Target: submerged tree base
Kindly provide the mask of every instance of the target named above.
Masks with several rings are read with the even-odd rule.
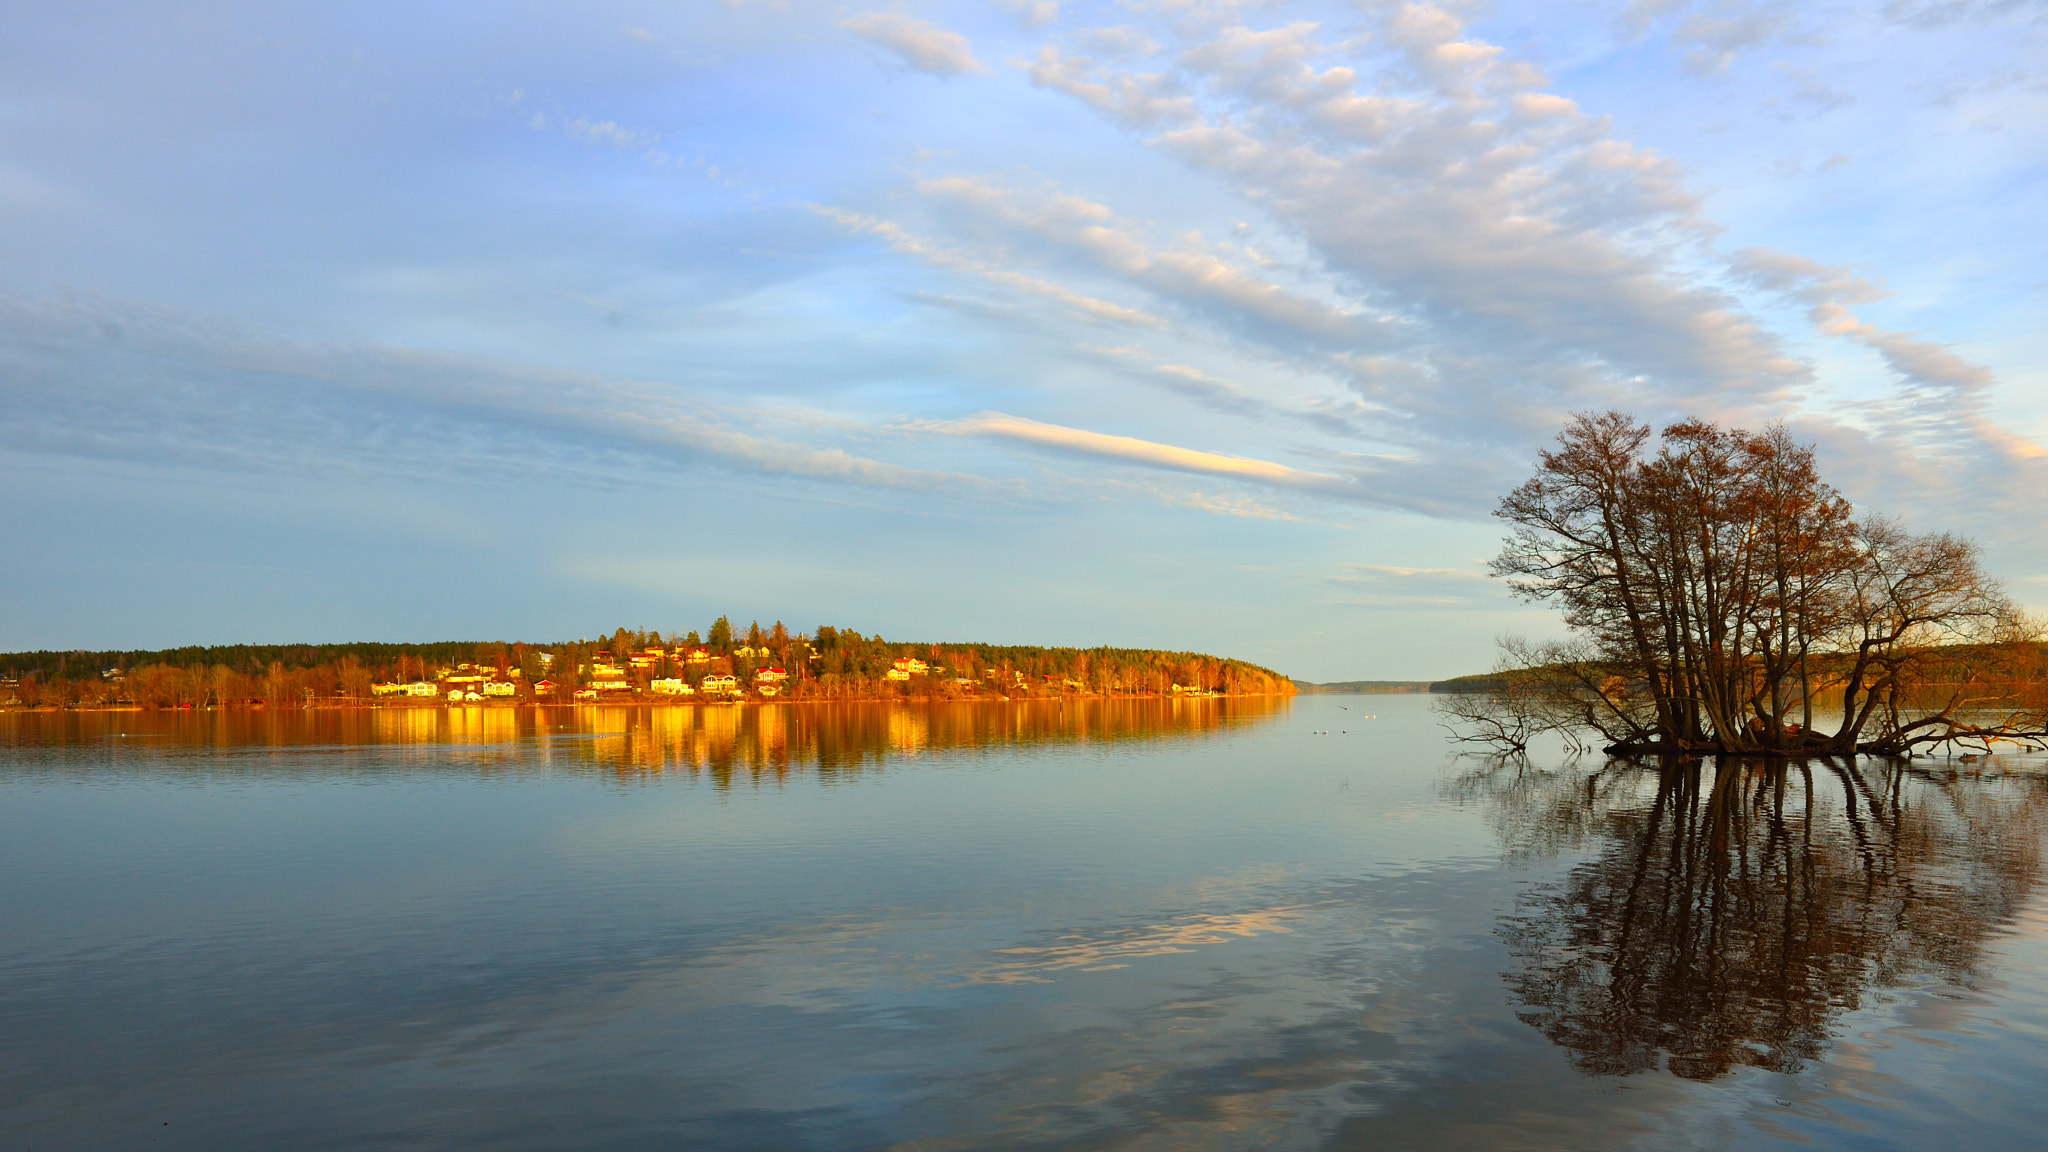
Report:
[[[1496,514],[1513,528],[1492,568],[1525,600],[1557,604],[1572,639],[1541,643],[1505,640],[1489,694],[1440,706],[1459,738],[1516,750],[1548,732],[1581,749],[1598,744],[1614,755],[1904,756],[1927,746],[2008,742],[2032,748],[2048,747],[2048,654],[2037,626],[1983,573],[1974,544],[1945,533],[1914,535],[1881,517],[1855,518],[1847,500],[1819,479],[1812,448],[1794,443],[1781,425],[1757,434],[1687,419],[1664,428],[1652,455],[1652,429],[1621,412],[1574,416],[1528,481],[1502,499]],[[1833,732],[1816,728],[1818,712],[1840,716]]]

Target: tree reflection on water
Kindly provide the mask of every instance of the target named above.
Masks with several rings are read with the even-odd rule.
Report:
[[[1531,890],[1501,926],[1515,964],[1506,975],[1519,1016],[1568,1051],[1576,1068],[1592,1075],[1627,1075],[1662,1068],[1681,1078],[1710,1081],[1743,1066],[1790,1073],[1824,1056],[1842,1018],[1878,990],[1926,981],[1969,989],[1981,983],[1987,945],[2016,914],[2040,878],[2046,790],[2040,778],[1924,770],[1899,762],[1828,760],[1793,762],[1726,758],[1538,772],[1523,763],[1498,761],[1458,779],[1454,791],[1486,802],[1511,854],[1536,855],[1576,848],[1588,854],[1563,880]]]

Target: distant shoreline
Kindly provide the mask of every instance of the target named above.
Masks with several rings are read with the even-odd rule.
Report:
[[[1432,681],[1357,681],[1318,683],[1294,680],[1293,685],[1299,695],[1341,694],[1350,695],[1425,694],[1434,690]]]

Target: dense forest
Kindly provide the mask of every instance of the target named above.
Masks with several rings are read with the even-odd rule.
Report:
[[[0,654],[0,707],[94,706],[193,707],[240,705],[439,705],[451,700],[490,704],[698,698],[869,699],[1017,698],[1065,695],[1292,694],[1293,683],[1270,669],[1198,653],[1100,647],[1088,649],[967,643],[904,643],[830,626],[793,633],[780,622],[739,630],[722,616],[704,633],[670,634],[621,628],[608,636],[555,643],[483,642],[242,645],[147,651],[46,651]]]

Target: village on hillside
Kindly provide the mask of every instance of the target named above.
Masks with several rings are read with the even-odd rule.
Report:
[[[1070,695],[1186,697],[1292,694],[1296,686],[1279,674],[1244,662],[1195,653],[1101,647],[1088,649],[957,644],[905,644],[826,626],[794,635],[781,623],[739,632],[722,616],[705,635],[618,630],[609,637],[542,646],[519,643],[243,647],[142,652],[20,653],[0,656],[0,707],[439,706],[605,703],[715,703],[835,699],[1005,699]]]
[[[803,692],[804,685],[823,687],[818,667],[826,656],[800,641],[801,657],[743,643],[718,656],[705,646],[690,648],[647,645],[621,659],[609,649],[601,649],[588,661],[569,665],[553,651],[529,653],[540,675],[530,679],[524,667],[507,664],[501,667],[462,662],[430,678],[373,683],[373,698],[425,699],[450,704],[480,704],[492,701],[581,702],[695,699],[724,702],[774,699],[792,691],[798,696],[826,694]],[[894,658],[879,679],[907,696],[1014,695],[1086,693],[1096,686],[1062,673],[1044,672],[1034,677],[1014,668],[982,667],[977,675],[956,675],[953,668],[908,655]],[[1221,688],[1169,682],[1164,693],[1175,696],[1223,696]],[[1119,692],[1127,690],[1120,680],[1100,687]]]
[[[531,681],[520,666],[493,667],[464,661],[430,679],[372,684],[373,697],[427,698],[453,703],[480,703],[495,699],[555,700],[566,693],[573,702],[628,699],[640,696],[732,700],[748,698],[773,699],[783,694],[793,674],[775,662],[779,653],[744,643],[717,657],[703,645],[690,649],[648,645],[620,660],[610,649],[600,649],[589,662],[575,665],[573,679],[566,668],[556,673],[557,654],[543,651],[529,654],[544,674]],[[921,659],[899,656],[884,673],[885,680],[907,684],[947,673]],[[1024,684],[1024,673],[1011,672],[1012,683],[1002,683],[994,669],[986,672],[989,687],[1010,688]],[[797,668],[801,680],[807,664],[822,660],[822,653],[807,650]],[[954,687],[981,688],[984,683],[968,677],[951,677]]]

